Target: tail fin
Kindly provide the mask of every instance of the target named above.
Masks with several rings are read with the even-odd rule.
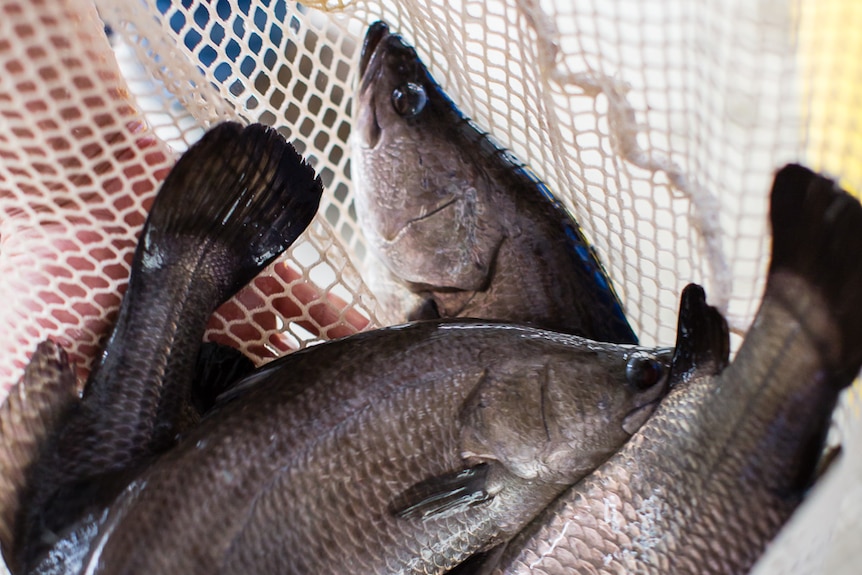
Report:
[[[688,284],[681,293],[676,346],[672,362],[673,382],[677,384],[693,377],[716,374],[727,366],[729,354],[729,333],[726,320],[715,307],[707,305],[703,288],[695,284]]]
[[[211,129],[180,158],[165,180],[153,204],[136,250],[129,282],[111,338],[85,387],[81,412],[64,429],[57,452],[66,482],[121,469],[173,445],[178,434],[198,420],[188,406],[195,362],[209,316],[223,302],[254,277],[302,233],[316,214],[323,186],[312,169],[277,131],[259,124],[246,127],[228,121]]]
[[[53,433],[77,398],[76,378],[64,351],[52,342],[46,341],[39,344],[28,365],[21,380],[11,390],[5,402],[0,408],[0,509],[0,547],[8,564],[13,561],[15,524],[30,469],[40,456],[45,443]]]
[[[231,274],[219,278],[223,284],[225,300],[247,283],[284,250],[304,231],[316,213],[322,192],[322,183],[313,170],[281,135],[271,128],[258,124],[246,127],[228,121],[211,129],[183,155],[165,180],[151,210],[135,260],[143,266],[165,264],[165,249],[179,237],[210,238],[201,248],[201,256],[217,244],[221,249],[214,256],[231,258],[213,272],[230,269]]]
[[[773,243],[767,290],[776,283],[783,274],[787,273],[802,279],[805,284],[817,292],[828,309],[829,316],[838,330],[838,341],[823,341],[824,355],[836,362],[832,369],[847,383],[857,374],[862,366],[862,205],[832,181],[798,165],[787,165],[776,174],[771,194],[771,218]]]

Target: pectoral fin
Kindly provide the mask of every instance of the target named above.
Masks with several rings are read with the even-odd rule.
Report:
[[[403,492],[390,503],[389,510],[393,515],[403,518],[415,518],[428,519],[438,515],[467,508],[490,500],[492,496],[487,489],[489,466],[486,462],[475,466],[425,480],[414,485]]]

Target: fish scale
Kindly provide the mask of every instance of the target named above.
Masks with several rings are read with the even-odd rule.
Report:
[[[790,165],[777,172],[771,196],[773,251],[765,293],[757,315],[733,362],[718,374],[702,361],[689,378],[679,381],[652,417],[618,453],[578,484],[574,485],[510,543],[501,556],[487,563],[480,573],[535,575],[644,573],[649,574],[746,574],[800,502],[815,478],[816,468],[839,392],[850,384],[862,365],[862,271],[857,258],[862,249],[862,206],[831,181],[800,166]]]
[[[128,483],[157,456],[173,447],[180,435],[198,423],[200,414],[194,405],[206,404],[224,381],[218,377],[204,384],[193,379],[207,320],[216,308],[249,281],[298,237],[316,214],[323,186],[312,169],[275,130],[258,124],[246,127],[227,121],[212,128],[182,156],[166,178],[150,210],[133,258],[131,274],[114,329],[80,397],[53,401],[25,401],[0,414],[4,420],[22,417],[42,423],[45,429],[8,427],[13,433],[3,439],[13,447],[0,454],[0,461],[13,477],[26,473],[26,482],[0,490],[0,506],[18,513],[3,512],[0,538],[3,554],[18,572],[47,573],[76,573],[107,508]],[[48,373],[30,370],[20,385],[37,394],[62,389],[51,377],[65,379],[69,368]],[[50,346],[42,344],[31,359],[35,366],[49,358]],[[241,370],[243,364],[234,357],[225,364]]]
[[[437,317],[474,317],[504,320],[568,332],[600,341],[634,344],[638,341],[603,265],[578,224],[548,188],[526,166],[463,115],[430,74],[413,49],[381,21],[368,28],[360,62],[360,85],[356,100],[356,126],[352,138],[357,217],[380,272],[373,276],[392,322]]]
[[[202,424],[136,480],[139,488],[113,505],[89,560],[96,573],[135,572],[160,573],[342,573],[345,568],[362,573],[443,573],[473,554],[513,535],[564,487],[558,474],[579,476],[609,456],[629,436],[622,424],[631,416],[642,422],[665,391],[663,379],[640,388],[629,379],[628,359],[650,350],[595,342],[533,328],[476,321],[440,320],[378,330],[319,345],[275,360],[226,393]],[[524,443],[523,457],[549,458],[545,465],[562,467],[527,478],[514,475],[520,452],[497,451],[515,441]],[[466,494],[451,496],[441,478],[483,462],[488,468],[475,485],[465,482]],[[537,391],[545,387],[557,409],[540,414]],[[423,510],[415,516],[399,511],[404,496]],[[494,424],[501,418],[508,422],[520,421],[519,432],[507,438],[507,427]],[[465,459],[465,448],[485,455]],[[428,496],[438,488],[443,499]],[[485,496],[469,497],[476,488]],[[536,450],[537,443],[551,451]]]

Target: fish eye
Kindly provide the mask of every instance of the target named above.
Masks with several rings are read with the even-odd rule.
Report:
[[[393,90],[391,97],[393,108],[401,117],[413,117],[420,113],[424,108],[428,100],[427,95],[423,86],[419,84],[408,82]]]
[[[629,357],[626,367],[626,375],[627,381],[638,389],[642,390],[646,390],[658,383],[663,378],[665,371],[665,365],[653,355],[645,352],[635,352]]]

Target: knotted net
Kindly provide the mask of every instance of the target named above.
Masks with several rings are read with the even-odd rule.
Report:
[[[0,332],[0,399],[17,377],[37,342],[49,336],[65,346],[84,377],[117,311],[137,236],[156,188],[179,153],[213,123],[227,118],[275,125],[314,163],[328,190],[307,237],[216,313],[207,337],[239,347],[259,363],[314,342],[378,325],[383,314],[362,279],[366,252],[352,206],[350,167],[351,102],[362,35],[369,22],[383,18],[409,41],[461,109],[530,166],[569,207],[600,254],[643,344],[673,344],[679,291],[691,280],[705,285],[710,301],[725,311],[738,342],[756,310],[768,261],[767,194],[774,169],[791,160],[837,175],[848,188],[862,189],[862,139],[857,115],[862,94],[862,65],[856,57],[862,47],[851,31],[862,28],[862,10],[851,0],[486,0],[328,1],[299,5],[281,0],[95,0],[3,0],[0,4]],[[806,534],[779,552],[800,573],[817,571],[824,546]],[[849,398],[840,426],[848,440],[843,492],[858,491],[859,450],[852,451],[857,405]],[[828,514],[808,527],[822,536],[838,520]],[[846,534],[861,513],[840,516]],[[793,572],[786,564],[767,572]]]

